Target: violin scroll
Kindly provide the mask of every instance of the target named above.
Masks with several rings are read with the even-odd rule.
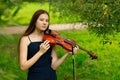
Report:
[[[88,50],[84,48],[79,45],[78,44],[79,48],[80,49],[84,51],[93,59],[97,59],[98,57],[96,55],[95,56],[93,52]]]
[[[92,59],[97,59],[98,58],[97,55],[93,55],[95,54],[91,51],[88,52],[88,53]]]

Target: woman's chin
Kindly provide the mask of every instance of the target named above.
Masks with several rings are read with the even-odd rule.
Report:
[[[46,29],[47,28],[42,28],[41,31],[45,31]]]

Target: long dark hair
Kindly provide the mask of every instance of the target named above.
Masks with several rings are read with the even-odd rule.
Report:
[[[41,10],[37,10],[33,15],[32,18],[28,27],[23,35],[24,36],[26,36],[32,33],[35,29],[36,25],[35,24],[37,20],[40,15],[45,13],[46,14],[47,14],[50,19],[49,14],[47,11],[40,9]],[[48,26],[49,28],[49,25]]]
[[[35,29],[36,25],[35,25],[37,20],[40,15],[45,13],[46,14],[47,14],[50,21],[49,13],[47,11],[40,9],[36,11],[33,15],[29,25],[25,32],[24,32],[22,36],[27,36],[32,33]],[[22,37],[19,39],[18,46],[18,53],[19,51],[20,41]],[[49,28],[49,24],[48,26],[47,30]]]

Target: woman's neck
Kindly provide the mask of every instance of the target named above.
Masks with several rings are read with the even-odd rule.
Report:
[[[42,36],[44,33],[45,32],[40,30],[36,30],[32,33],[37,36],[38,34],[38,36]]]
[[[43,41],[44,31],[41,31],[37,32],[39,31],[34,31],[33,33],[29,35],[31,38],[33,42],[39,41]]]

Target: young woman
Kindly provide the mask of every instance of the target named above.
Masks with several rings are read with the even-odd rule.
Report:
[[[23,35],[20,40],[19,46],[20,62],[20,68],[23,70],[28,70],[28,75],[27,80],[57,80],[56,74],[56,70],[69,54],[69,52],[66,52],[62,57],[58,59],[56,52],[55,46],[50,46],[49,41],[43,41],[44,32],[49,26],[49,15],[47,11],[43,10],[37,10],[32,17],[31,21],[28,28],[27,29]],[[75,47],[73,51],[75,52],[73,53],[76,53],[78,49],[78,47]]]

